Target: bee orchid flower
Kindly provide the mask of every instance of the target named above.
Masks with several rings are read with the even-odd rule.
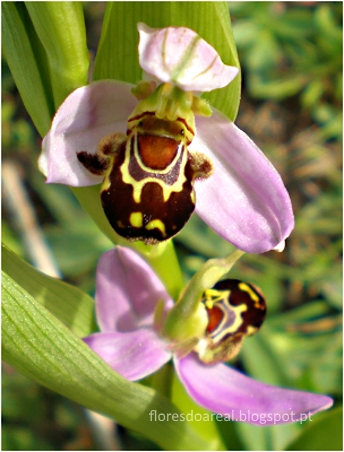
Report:
[[[304,419],[317,412],[329,408],[332,404],[332,399],[327,396],[307,392],[276,387],[256,381],[222,362],[207,364],[200,360],[198,352],[194,351],[181,355],[175,350],[171,341],[161,335],[161,329],[157,328],[155,312],[158,302],[162,303],[166,314],[171,309],[173,302],[161,282],[146,262],[135,252],[129,248],[117,247],[102,254],[98,265],[96,280],[96,311],[100,331],[83,339],[90,347],[116,371],[124,377],[132,381],[139,380],[155,372],[172,358],[177,375],[192,399],[202,407],[224,416],[230,416],[232,420],[240,420],[262,425],[289,423]],[[250,289],[244,286],[244,290],[249,293]],[[252,300],[258,301],[253,293]]]
[[[238,68],[225,65],[215,50],[193,31],[184,27],[169,27],[162,29],[152,29],[143,24],[138,24],[140,37],[139,48],[139,61],[144,73],[145,82],[134,89],[133,85],[115,80],[96,81],[71,93],[58,109],[49,132],[44,139],[38,165],[47,178],[47,183],[58,183],[78,187],[103,183],[101,190],[101,199],[105,213],[116,232],[130,240],[142,240],[148,243],[155,243],[170,238],[180,231],[194,210],[216,233],[245,252],[260,253],[273,249],[282,250],[286,239],[294,228],[294,220],[290,197],[279,174],[255,143],[230,120],[199,97],[201,93],[221,88],[229,84],[238,73]]]

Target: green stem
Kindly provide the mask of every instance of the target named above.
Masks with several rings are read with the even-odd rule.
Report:
[[[159,394],[164,396],[171,400],[172,394],[172,387],[173,381],[175,377],[174,370],[171,362],[169,362],[152,375],[150,381],[151,384],[149,386],[155,389]]]
[[[141,253],[143,256],[150,264],[162,281],[171,297],[176,301],[185,285],[179,263],[172,239],[157,246],[147,246],[140,242],[132,243],[126,242],[126,246],[130,246]]]
[[[185,389],[185,388],[179,380],[175,373],[172,383],[172,401],[186,417],[186,419],[200,436],[205,441],[209,444],[211,450],[227,450],[224,444],[218,429],[217,424],[212,413],[198,405],[188,394]]]

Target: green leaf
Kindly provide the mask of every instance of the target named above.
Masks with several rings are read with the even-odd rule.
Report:
[[[83,11],[81,2],[26,2],[26,6],[36,31],[40,39],[48,57],[55,104],[56,109],[70,92],[79,87],[87,84],[88,75],[89,59],[86,38],[86,34]]]
[[[141,70],[138,63],[138,40],[137,23],[141,21],[154,28],[159,28],[169,26],[185,26],[194,30],[217,50],[225,64],[240,67],[233,36],[227,4],[220,2],[108,2],[106,8],[101,37],[95,61],[94,80],[110,78],[126,81],[136,84],[141,78]],[[230,119],[235,120],[240,100],[240,87],[241,79],[239,74],[230,85],[224,88],[205,95],[212,105],[226,114]]]
[[[306,78],[303,74],[287,75],[276,80],[265,80],[257,74],[251,73],[249,76],[249,80],[252,96],[259,98],[263,98],[272,99],[278,101],[291,96],[295,95],[304,87],[307,82]]]
[[[235,422],[227,421],[223,419],[217,421],[217,427],[225,444],[227,450],[233,450],[235,451],[244,450],[243,444],[237,431]]]
[[[282,358],[276,351],[274,345],[274,338],[268,326],[268,322],[267,321],[258,334],[248,338],[244,341],[241,353],[241,357],[248,372],[256,378],[265,382],[266,383],[278,386],[292,386],[292,382],[289,377]]]
[[[269,425],[270,426],[262,425],[254,425],[243,422],[237,422],[235,425],[235,429],[238,433],[244,445],[244,450],[284,450],[286,446],[290,441],[292,439],[296,437],[299,429],[299,425],[295,424]]]
[[[77,288],[59,280],[43,274],[27,263],[6,247],[2,245],[2,267],[3,271],[55,316],[79,337],[84,337],[91,333],[95,329],[94,312],[94,302],[92,298]]]
[[[342,435],[342,407],[339,407],[329,412],[321,414],[317,419],[312,420],[303,431],[301,435],[292,443],[288,446],[287,450],[334,450],[343,450]]]
[[[26,291],[20,287],[7,275],[3,272],[2,283],[2,356],[5,361],[29,378],[91,409],[102,413],[115,419],[119,424],[143,434],[163,448],[174,450],[188,450],[209,449],[209,444],[205,443],[194,431],[187,422],[151,422],[149,414],[150,410],[156,410],[157,414],[162,414],[166,419],[173,414],[181,414],[170,401],[150,388],[127,381],[115,372],[82,341],[78,338],[51,314]]]
[[[48,70],[45,52],[39,40],[33,27],[24,5],[22,2],[5,2],[2,6],[2,41],[5,57],[23,102],[37,129],[42,137],[49,129],[54,110],[51,93],[51,86],[47,74]]]

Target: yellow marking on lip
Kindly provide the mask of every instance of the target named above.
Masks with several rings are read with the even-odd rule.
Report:
[[[110,176],[113,168],[113,164],[114,160],[113,155],[110,159],[110,163],[106,173],[105,173],[103,181],[101,187],[101,192],[109,190],[110,186],[111,188],[111,183]]]
[[[247,331],[246,335],[248,336],[252,335],[259,330],[258,329],[258,328],[254,326],[250,325],[248,325],[247,330]]]
[[[208,310],[213,309],[214,304],[213,300],[209,299],[208,298],[205,302],[205,303],[206,308],[210,309]]]
[[[138,228],[142,227],[143,223],[143,217],[142,212],[132,212],[129,219],[131,225]]]
[[[208,309],[212,309],[213,305],[216,303],[229,299],[231,291],[229,290],[223,290],[219,291],[215,289],[206,289],[204,293],[205,298],[206,300],[204,301],[206,306]]]
[[[131,175],[129,171],[130,157],[130,152],[131,140],[128,138],[126,148],[124,161],[120,169],[122,176],[122,181],[126,184],[133,186],[133,198],[136,203],[140,203],[141,201],[142,190],[147,183],[152,182],[159,184],[162,188],[164,202],[167,202],[173,192],[181,192],[183,189],[183,185],[186,180],[184,172],[188,155],[186,147],[185,148],[181,145],[175,159],[169,167],[164,170],[154,170],[154,173],[161,174],[167,173],[173,169],[173,167],[180,156],[181,152],[183,152],[182,161],[181,161],[179,177],[172,185],[166,184],[164,181],[157,178],[153,175],[149,175],[140,181],[135,180]],[[138,152],[134,149],[134,157],[142,170],[152,172],[152,170],[143,166],[138,157]],[[135,146],[137,146],[136,139],[135,141]]]
[[[238,286],[240,290],[247,292],[250,296],[252,300],[253,300],[255,304],[259,302],[259,298],[255,292],[246,284],[242,282],[238,284]]]
[[[109,190],[109,189],[111,185],[110,176],[109,178],[110,173],[108,173],[104,178],[103,182],[101,186],[101,192],[103,192]]]
[[[219,291],[215,289],[206,289],[204,294],[205,294],[206,299],[207,298],[214,297],[218,297],[219,295]]]
[[[145,227],[148,230],[152,230],[156,228],[160,230],[163,236],[166,237],[167,235],[165,230],[165,226],[163,222],[161,220],[157,219],[149,222]]]
[[[219,334],[215,329],[211,335],[209,336],[213,338],[214,342],[214,343],[218,343],[225,336],[230,333],[236,333],[237,331],[243,323],[243,319],[241,315],[243,312],[247,311],[247,306],[243,304],[236,306],[231,306],[231,310],[234,311],[235,317],[234,323],[230,326],[224,327],[226,322],[225,321],[220,325],[223,329]]]

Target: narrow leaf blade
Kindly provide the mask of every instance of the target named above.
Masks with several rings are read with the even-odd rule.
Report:
[[[88,347],[27,293],[24,289],[20,288],[9,276],[3,273],[2,282],[2,355],[5,361],[31,379],[93,410],[98,411],[115,419],[120,424],[143,434],[163,448],[170,449],[209,449],[208,444],[201,440],[189,425],[184,422],[151,422],[149,412],[154,409],[166,419],[179,411],[166,398],[159,395],[150,388],[127,381],[117,374]]]
[[[95,329],[94,310],[94,302],[92,298],[77,288],[59,280],[43,274],[27,263],[2,244],[2,268],[14,281],[24,289],[66,326],[74,332],[79,337],[84,337],[91,333]]]

